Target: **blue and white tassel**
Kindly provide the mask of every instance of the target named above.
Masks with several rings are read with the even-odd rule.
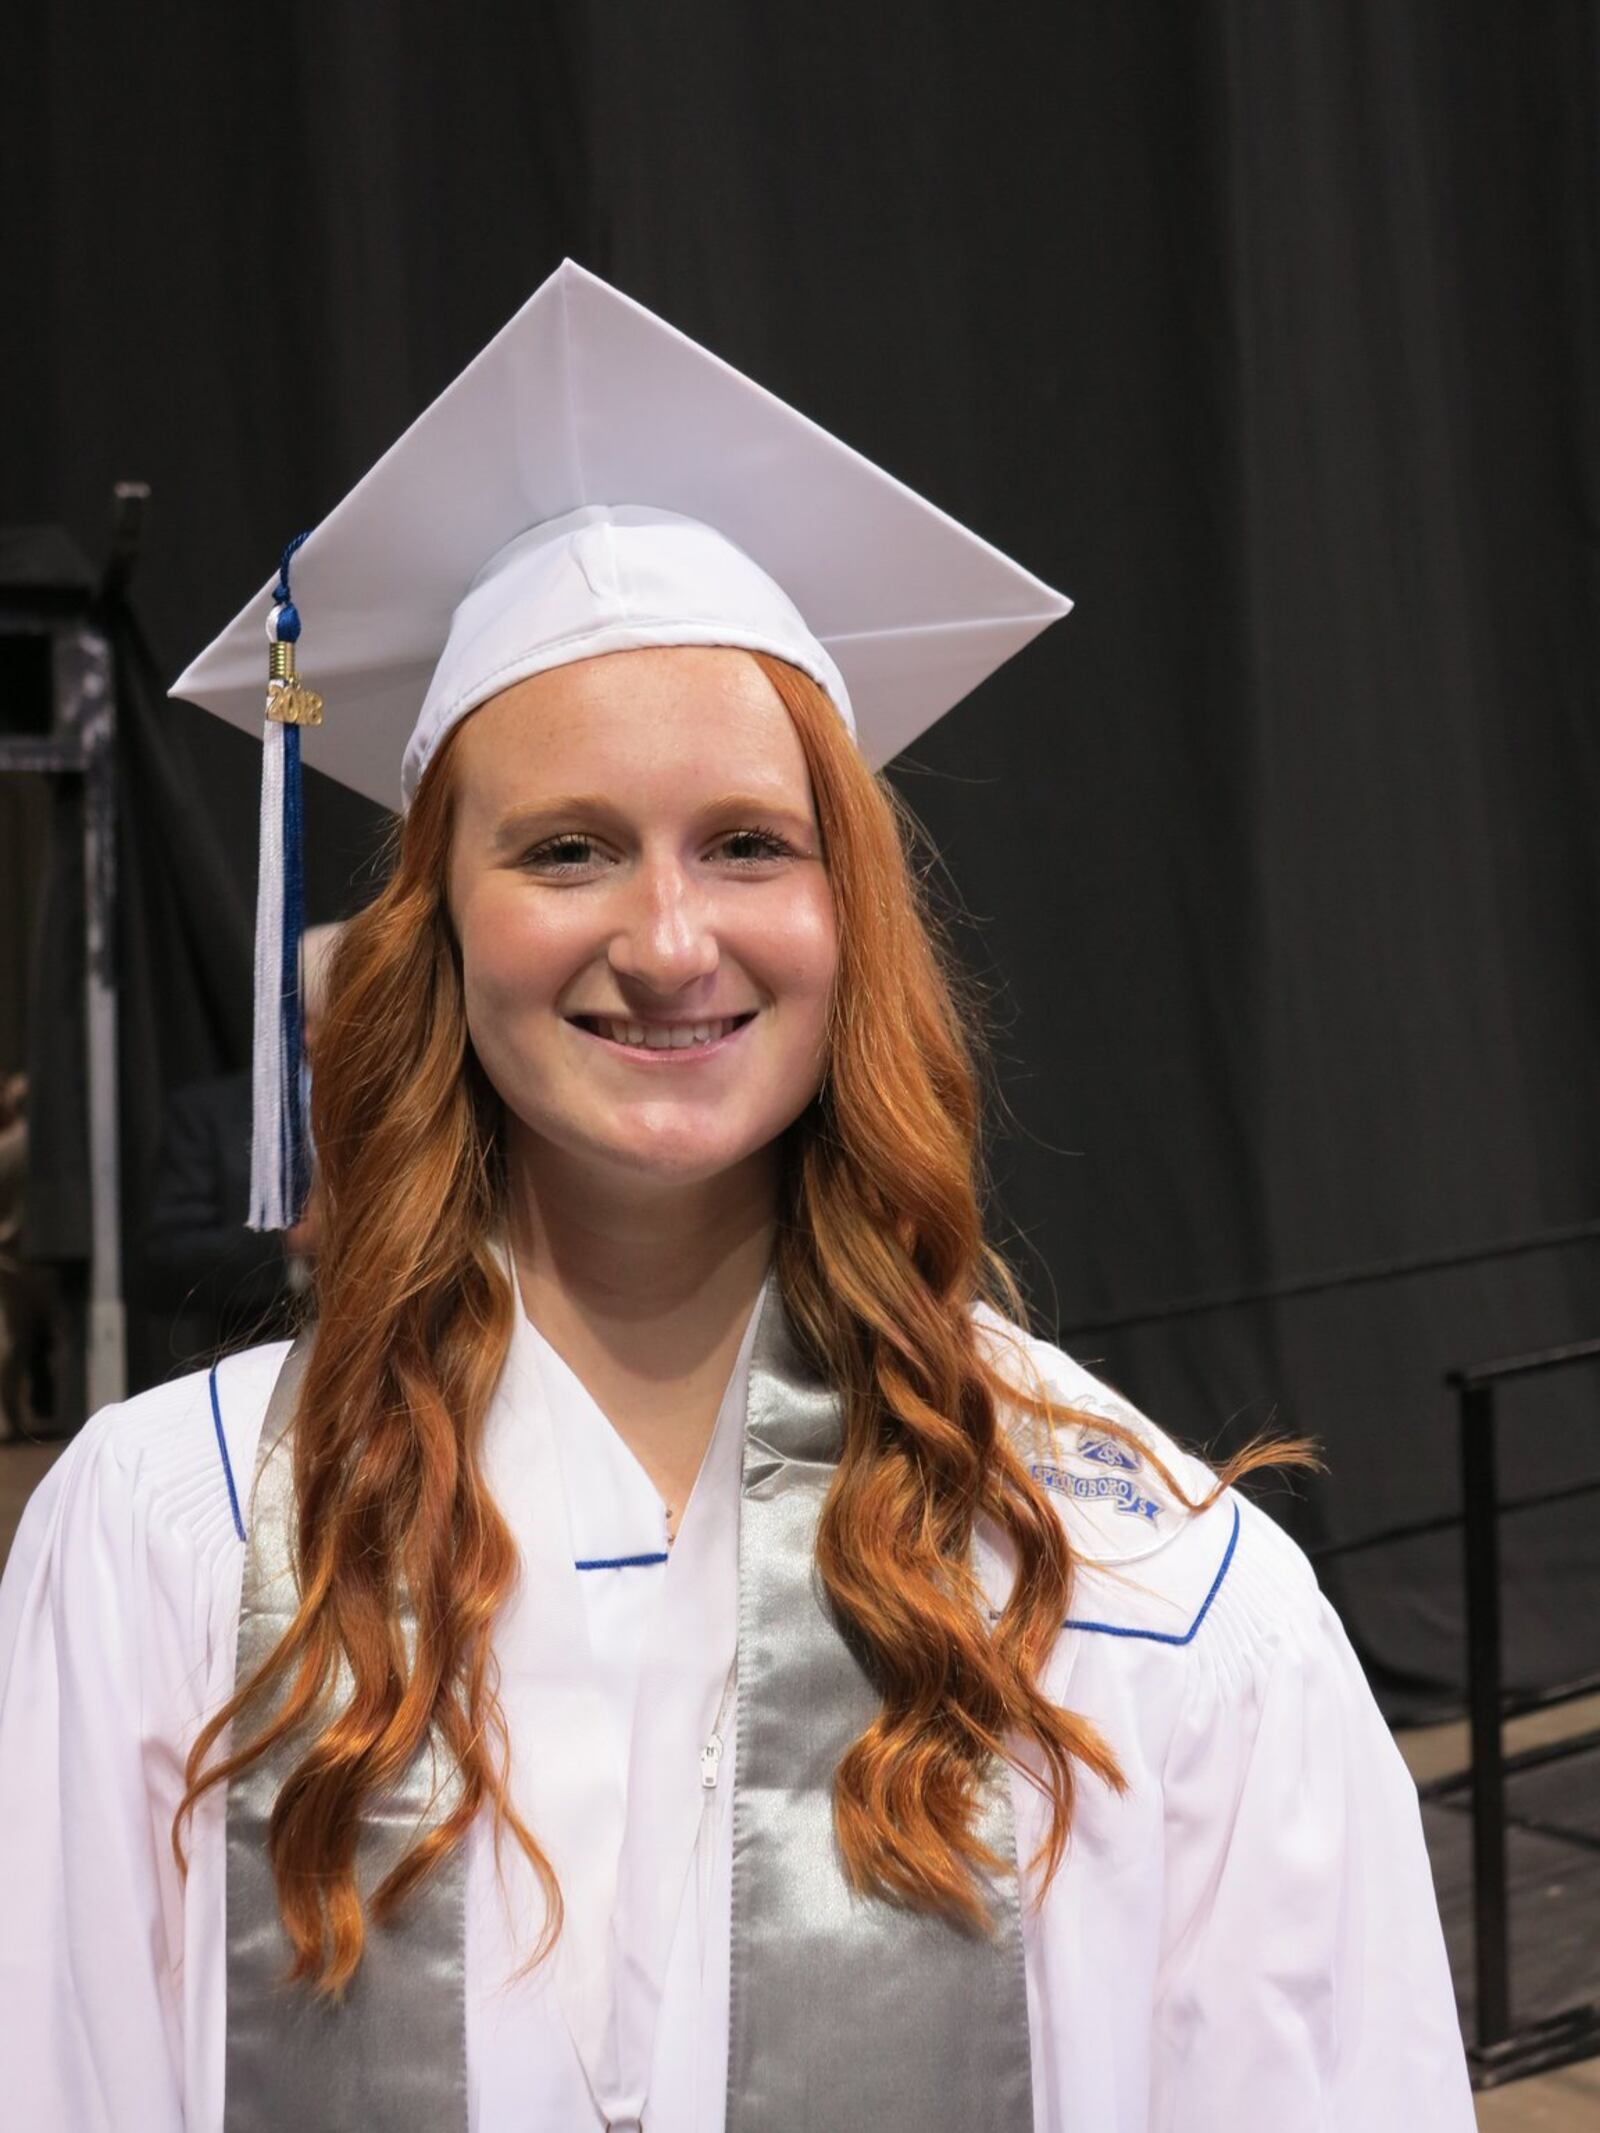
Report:
[[[302,623],[290,596],[289,563],[306,536],[302,534],[285,549],[267,628],[270,651],[263,749],[255,955],[252,1158],[249,1226],[260,1231],[291,1229],[303,1212],[310,1185],[309,1137],[302,1066],[303,1036],[300,960],[304,920],[300,726],[321,723],[322,700],[298,682],[295,651]]]

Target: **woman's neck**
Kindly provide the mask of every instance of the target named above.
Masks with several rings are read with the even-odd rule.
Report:
[[[514,1134],[508,1152],[509,1238],[526,1308],[540,1330],[598,1394],[595,1377],[664,1385],[726,1376],[769,1263],[776,1227],[779,1151],[773,1146],[716,1177],[673,1188],[576,1164],[549,1143]]]

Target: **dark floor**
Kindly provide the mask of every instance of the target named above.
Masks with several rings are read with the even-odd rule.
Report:
[[[1527,2022],[1600,1997],[1600,1751],[1591,1750],[1508,1779],[1508,1808],[1513,1819],[1538,1828],[1512,1826],[1508,1839],[1513,2021]],[[1477,2101],[1480,2133],[1600,2133],[1600,2058],[1488,2092]],[[1423,1818],[1464,2027],[1470,2031],[1473,2015],[1470,1823],[1464,1792],[1449,1801],[1425,1800]],[[1471,1754],[1464,1722],[1401,1734],[1400,1745],[1413,1774],[1423,1786],[1468,1768]],[[1506,1730],[1510,1752],[1592,1733],[1600,1726],[1600,1696],[1515,1721]]]
[[[1586,2002],[1600,2003],[1600,1752],[1592,1749],[1559,1764],[1518,1774],[1507,1781],[1510,1933],[1513,2022],[1534,2021]],[[1424,1820],[1463,2022],[1473,2019],[1471,1820],[1465,1793],[1449,1805],[1424,1803]]]

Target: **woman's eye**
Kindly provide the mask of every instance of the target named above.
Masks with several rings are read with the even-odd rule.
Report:
[[[594,856],[595,844],[591,837],[578,833],[561,833],[532,848],[524,856],[523,865],[547,871],[573,871],[590,864]],[[735,864],[747,866],[791,855],[793,847],[777,833],[763,828],[752,827],[727,832],[712,849],[727,852]]]
[[[531,849],[524,857],[524,865],[553,866],[558,870],[586,864],[593,841],[584,835],[564,834],[549,839]]]
[[[741,845],[748,848],[737,855],[743,864],[788,855],[792,849],[786,841],[775,833],[759,828],[732,831],[724,841],[727,846]]]

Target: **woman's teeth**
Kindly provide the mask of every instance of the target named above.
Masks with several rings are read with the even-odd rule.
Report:
[[[747,1017],[735,1017],[706,1022],[666,1026],[597,1019],[595,1025],[600,1034],[619,1044],[654,1049],[679,1049],[712,1042],[728,1034]]]

